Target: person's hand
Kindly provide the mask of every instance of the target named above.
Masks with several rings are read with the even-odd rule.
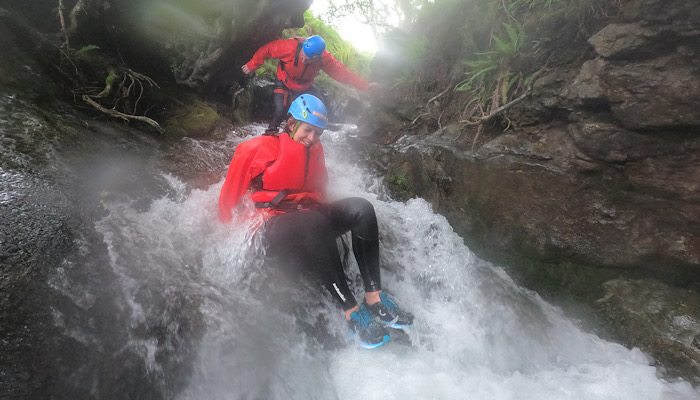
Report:
[[[252,71],[244,64],[241,68],[242,72],[246,75],[252,74],[251,73]]]

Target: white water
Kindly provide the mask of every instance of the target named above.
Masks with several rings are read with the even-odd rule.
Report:
[[[192,379],[181,400],[193,399],[489,399],[700,399],[700,393],[685,382],[667,382],[659,378],[646,355],[588,334],[535,294],[517,286],[502,270],[476,258],[441,216],[433,213],[428,203],[418,198],[405,203],[390,200],[380,181],[346,159],[345,132],[326,133],[323,138],[335,197],[360,196],[369,199],[375,206],[380,224],[384,287],[415,315],[416,323],[407,336],[375,350],[362,350],[346,336],[343,314],[321,288],[311,283],[296,287],[261,263],[261,245],[248,228],[254,220],[243,218],[244,224],[221,224],[217,217],[217,200],[222,181],[204,190],[187,190],[186,184],[166,174],[161,177],[171,188],[171,195],[153,201],[148,211],[136,211],[128,199],[112,200],[105,204],[110,212],[98,225],[108,244],[114,269],[122,278],[125,293],[134,298],[141,284],[157,285],[167,291],[190,291],[203,299],[200,307],[206,327]],[[230,135],[230,147],[210,142],[183,141],[183,150],[201,159],[219,157],[243,139]],[[130,303],[135,322],[154,317],[142,303]],[[151,369],[160,368],[153,356],[155,343],[141,343]]]

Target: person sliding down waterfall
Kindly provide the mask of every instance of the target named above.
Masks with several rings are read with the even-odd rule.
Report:
[[[413,315],[401,309],[395,300],[382,290],[380,275],[378,226],[374,208],[366,199],[354,197],[332,202],[326,201],[324,193],[328,178],[320,137],[326,125],[327,111],[324,103],[312,95],[302,94],[291,104],[285,129],[281,134],[274,136],[260,136],[239,144],[234,153],[219,197],[219,216],[222,222],[232,221],[234,209],[247,191],[259,212],[263,213],[266,222],[261,227],[268,255],[283,258],[285,262],[300,265],[319,280],[343,308],[352,335],[358,338],[364,348],[377,348],[390,339],[389,328],[406,328],[412,326]],[[348,286],[335,239],[351,231],[352,248],[364,283],[365,300],[359,305]]]
[[[273,117],[265,133],[267,135],[277,135],[279,126],[284,119],[289,106],[294,99],[301,94],[309,94],[321,98],[320,91],[313,85],[318,72],[322,70],[335,80],[341,83],[350,85],[362,91],[366,91],[376,87],[376,83],[368,83],[360,77],[349,70],[329,52],[327,51],[324,39],[319,36],[312,36],[308,38],[279,39],[269,43],[257,50],[249,62],[241,67],[244,74],[249,75],[262,66],[266,59],[274,58],[279,60],[273,98],[275,108]]]

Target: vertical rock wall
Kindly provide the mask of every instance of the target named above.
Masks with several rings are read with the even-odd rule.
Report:
[[[547,297],[559,299],[560,304],[583,303],[616,339],[651,352],[684,378],[699,379],[697,337],[697,315],[682,312],[693,332],[683,345],[663,346],[664,326],[659,326],[631,336],[629,321],[660,321],[651,317],[631,316],[625,293],[618,285],[602,283],[621,275],[629,278],[652,277],[655,282],[690,289],[688,296],[695,298],[700,290],[700,80],[700,10],[690,1],[639,0],[620,2],[619,15],[591,25],[587,44],[569,50],[579,56],[544,70],[528,98],[506,112],[511,125],[505,133],[498,126],[485,130],[472,153],[471,142],[459,138],[474,138],[473,129],[444,118],[439,126],[410,123],[425,104],[415,104],[413,111],[403,98],[385,99],[380,116],[365,124],[376,132],[419,132],[424,129],[435,133],[401,138],[388,152],[374,154],[398,197],[420,196],[430,200],[436,211],[445,214],[470,247],[483,257],[508,265],[512,275]],[[644,291],[655,292],[658,285],[630,285],[637,289],[636,300],[645,301]],[[544,32],[554,47],[559,37],[571,37],[567,32]],[[608,318],[613,309],[627,318]],[[650,309],[640,304],[641,314]],[[609,307],[601,307],[601,297]]]

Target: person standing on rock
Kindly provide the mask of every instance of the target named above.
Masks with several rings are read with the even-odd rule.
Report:
[[[301,94],[310,94],[318,98],[322,98],[319,90],[312,84],[321,69],[332,78],[341,83],[349,85],[366,92],[377,84],[367,82],[349,70],[329,52],[325,48],[325,40],[319,36],[312,36],[308,38],[279,39],[269,43],[257,50],[249,62],[242,66],[243,73],[249,75],[262,66],[265,60],[272,58],[279,60],[273,98],[275,108],[273,117],[265,133],[267,135],[276,135],[280,124],[284,120],[287,110],[292,102]]]

